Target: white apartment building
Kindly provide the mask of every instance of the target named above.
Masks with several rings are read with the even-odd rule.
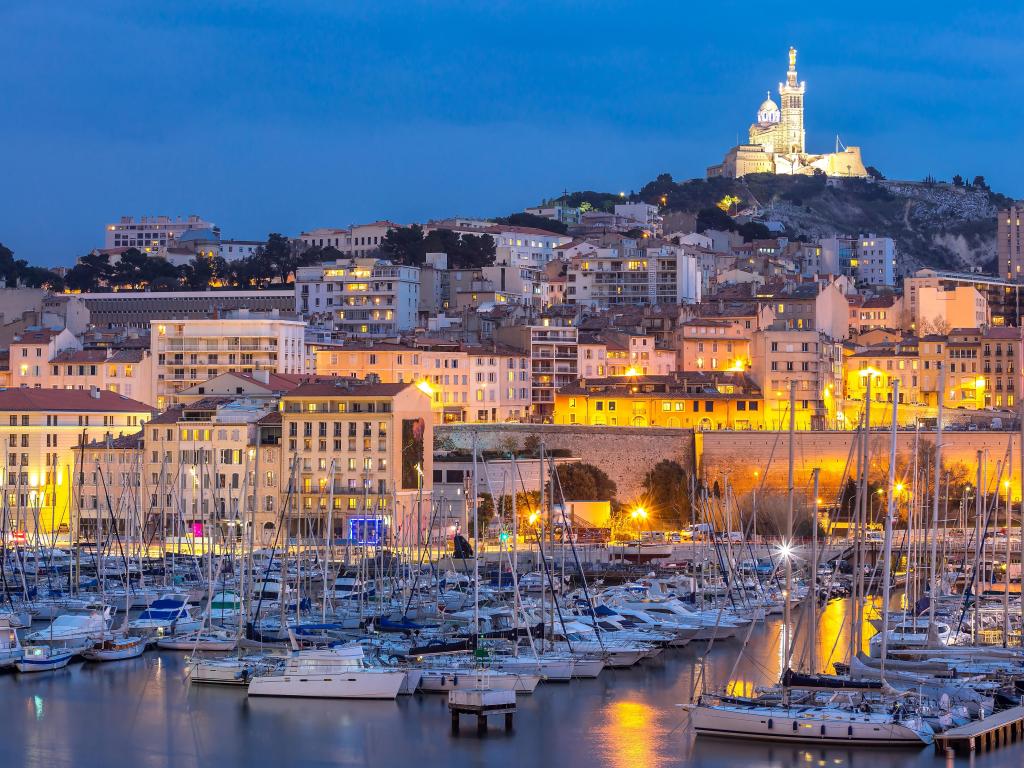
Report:
[[[298,268],[295,280],[295,309],[300,315],[338,335],[390,336],[416,327],[420,290],[420,269],[373,258],[355,258]]]
[[[104,249],[133,247],[143,251],[152,251],[173,246],[176,240],[189,230],[198,229],[209,229],[219,236],[219,229],[215,224],[195,215],[191,215],[184,219],[165,216],[144,216],[137,219],[130,216],[122,216],[118,222],[106,225],[105,230]]]
[[[623,376],[629,377],[672,374],[676,369],[676,350],[659,347],[654,336],[612,331],[607,331],[599,334],[583,334],[579,336],[577,357],[578,361],[577,369],[579,377],[584,379]]]
[[[818,274],[850,275],[862,284],[881,287],[892,287],[895,283],[895,244],[891,238],[874,236],[873,234],[856,238],[839,236],[821,239],[818,266]]]
[[[613,211],[616,215],[635,222],[637,227],[644,229],[653,237],[661,234],[663,220],[658,206],[640,202],[632,203],[616,204]]]
[[[696,258],[679,247],[654,241],[619,238],[610,246],[596,248],[591,254],[572,258],[568,266],[565,302],[572,304],[579,304],[598,309],[627,305],[689,304],[701,302],[701,282]]]
[[[558,254],[557,248],[572,241],[570,236],[527,227],[515,227],[504,225],[495,225],[484,230],[485,234],[490,234],[494,240],[496,249],[495,264],[516,265],[540,269],[554,258]]]
[[[153,361],[154,389],[157,409],[162,410],[177,403],[177,392],[226,372],[233,371],[243,373],[265,370],[275,373],[301,374],[306,372],[305,323],[297,319],[287,319],[275,314],[259,315],[242,309],[218,317],[156,320],[151,322],[151,349]]]

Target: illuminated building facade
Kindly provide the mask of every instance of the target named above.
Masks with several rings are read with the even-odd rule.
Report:
[[[741,177],[751,173],[810,174],[820,170],[830,176],[861,177],[868,176],[858,147],[847,147],[832,153],[811,154],[806,151],[804,121],[804,97],[807,83],[798,80],[796,65],[797,49],[790,47],[789,52],[789,65],[785,82],[779,83],[778,89],[781,105],[776,103],[769,94],[759,107],[755,123],[749,127],[748,143],[731,149],[721,164],[709,167],[707,173],[708,177]]]
[[[744,430],[764,428],[764,404],[760,388],[744,373],[717,373],[677,372],[671,375],[624,378],[583,379],[560,389],[556,395],[554,418],[555,424],[574,424],[598,426],[660,427],[686,428],[701,430]]]
[[[327,517],[331,517],[336,535],[372,539],[375,535],[414,536],[417,505],[422,501],[424,531],[429,523],[430,496],[432,487],[433,421],[429,397],[413,384],[391,384],[335,379],[303,384],[281,399],[281,474],[285,488],[294,483],[293,521],[301,517],[317,534],[326,530]]]
[[[285,374],[301,374],[307,371],[307,356],[305,340],[305,323],[299,320],[238,310],[219,317],[155,320],[151,321],[151,339],[156,407],[161,411],[177,403],[178,392],[226,372],[251,373],[262,370]]]
[[[525,421],[530,411],[531,374],[529,358],[525,353],[498,345],[479,347],[455,343],[407,344],[385,342],[355,343],[339,348],[318,350],[316,354],[316,373],[322,376],[343,376],[359,378],[376,375],[382,383],[414,383],[430,400],[435,423]]]
[[[83,438],[88,441],[138,432],[153,415],[149,406],[114,393],[94,388],[87,390],[53,390],[22,388],[0,390],[0,438],[5,446],[1,485],[5,492],[8,511],[8,529],[34,533],[37,525],[40,531],[70,531],[72,521],[71,479],[77,462],[76,451]]]
[[[330,330],[337,336],[393,336],[416,327],[420,297],[420,268],[395,264],[386,260],[366,257],[327,262],[297,269],[295,283],[295,309],[313,324]]]

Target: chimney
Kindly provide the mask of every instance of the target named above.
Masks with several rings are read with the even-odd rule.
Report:
[[[269,385],[269,371],[264,369],[253,370],[252,376],[254,380],[263,384]]]
[[[91,386],[90,391],[90,397],[94,399],[100,399],[100,391],[99,387],[95,386]]]

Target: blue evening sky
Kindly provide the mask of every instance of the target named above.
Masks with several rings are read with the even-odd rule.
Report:
[[[0,240],[32,263],[62,265],[102,243],[102,225],[123,214],[200,214],[220,224],[226,237],[251,238],[388,217],[403,222],[447,215],[507,214],[567,189],[632,190],[663,171],[681,179],[699,175],[745,132],[765,92],[784,77],[788,45],[799,48],[798,72],[807,83],[806,122],[809,149],[829,151],[837,134],[892,179],[984,175],[996,190],[1024,197],[1024,156],[1019,145],[1024,117],[1024,66],[1020,43],[1024,13],[1017,4],[859,2],[801,4],[654,2],[387,2],[383,0],[268,0],[253,2],[106,0],[3,0],[0,14]]]

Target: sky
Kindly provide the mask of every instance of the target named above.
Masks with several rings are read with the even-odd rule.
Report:
[[[0,15],[0,241],[34,265],[65,265],[102,243],[104,225],[124,215],[201,215],[221,226],[223,237],[249,239],[386,218],[403,223],[435,217],[504,215],[569,190],[632,191],[663,171],[678,179],[702,176],[745,132],[766,92],[784,79],[789,45],[797,47],[799,76],[806,81],[805,122],[809,151],[832,151],[837,134],[891,179],[984,175],[995,190],[1024,198],[1024,155],[1019,146],[1024,120],[1024,6],[951,2],[785,3],[589,2],[389,2],[385,0],[258,0],[249,2],[116,0],[2,0]],[[765,8],[784,9],[787,19],[772,18]]]

